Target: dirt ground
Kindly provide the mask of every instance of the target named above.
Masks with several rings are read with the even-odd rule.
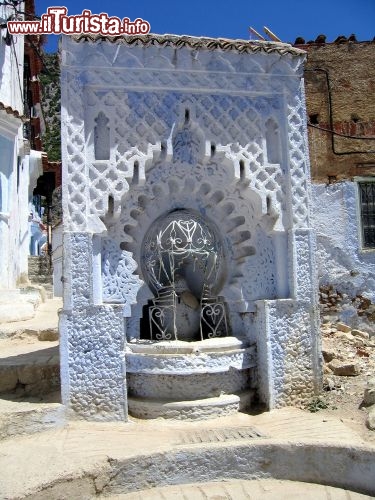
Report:
[[[370,378],[375,377],[375,337],[364,339],[347,332],[340,331],[340,325],[329,323],[322,325],[322,342],[324,362],[324,376],[323,391],[320,396],[312,401],[307,408],[311,411],[319,411],[320,415],[326,414],[338,417],[344,423],[359,433],[366,442],[375,443],[375,431],[369,430],[366,426],[366,419],[369,411],[363,404],[364,391]],[[336,367],[340,367],[340,363],[348,373],[353,375],[336,375]],[[330,360],[335,360],[333,370],[330,367]]]

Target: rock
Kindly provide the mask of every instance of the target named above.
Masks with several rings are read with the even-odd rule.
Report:
[[[355,329],[351,330],[351,332],[352,336],[360,337],[361,339],[368,340],[370,338],[369,334],[366,332]]]
[[[185,304],[191,308],[195,310],[199,308],[199,302],[195,296],[190,292],[189,291],[185,291],[181,294],[181,298],[184,303]]]
[[[39,332],[38,331],[37,329],[29,329],[27,328],[22,331],[22,336],[24,339],[25,335],[27,337],[37,337]]]
[[[323,373],[326,374],[332,374],[332,370],[329,368],[327,364],[324,364],[323,369]]]
[[[331,391],[336,389],[336,385],[334,380],[332,378],[328,377],[327,377],[324,385],[324,389],[327,391]]]
[[[357,347],[361,347],[365,346],[365,341],[362,339],[358,337],[356,339],[355,337],[354,345]]]
[[[369,358],[369,353],[364,349],[360,347],[357,347],[356,354],[360,357],[362,357]]]
[[[347,332],[337,331],[335,335],[337,337],[343,340],[345,340],[351,343],[354,343],[356,339],[351,334]]]
[[[7,392],[15,389],[16,386],[18,381],[18,377],[16,369],[13,367],[2,367],[0,374],[0,393]]]
[[[367,407],[375,405],[375,377],[368,379],[367,385],[364,392],[363,403],[363,405]]]
[[[38,334],[38,340],[41,341],[55,341],[59,340],[59,335],[58,328],[49,328],[51,329],[41,330]]]
[[[366,424],[369,430],[375,430],[375,405],[374,405],[370,407],[368,416],[367,417]]]
[[[328,367],[333,371],[334,375],[341,376],[355,376],[359,375],[359,369],[358,364],[347,361],[341,361],[337,359],[333,359],[328,365]]]
[[[336,359],[336,354],[334,350],[327,347],[323,345],[322,350],[322,354],[325,362],[328,363],[334,359],[335,357]]]
[[[345,324],[343,323],[337,323],[336,326],[337,330],[341,331],[342,332],[349,333],[351,330],[351,328]]]

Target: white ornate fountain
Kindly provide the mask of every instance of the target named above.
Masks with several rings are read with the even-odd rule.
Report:
[[[129,411],[132,415],[143,418],[153,418],[161,416],[172,418],[183,418],[219,416],[250,407],[252,395],[251,369],[256,367],[255,346],[249,347],[249,343],[229,335],[225,301],[216,294],[224,283],[225,261],[218,230],[200,215],[187,210],[177,209],[160,218],[152,225],[143,242],[141,256],[143,275],[154,297],[144,309],[147,319],[140,328],[141,340],[134,340],[128,343],[126,349],[126,361]]]
[[[303,87],[303,52],[283,43],[218,40],[167,35],[104,38],[81,35],[62,39],[62,103],[64,168],[64,310],[61,315],[61,345],[63,400],[71,413],[89,419],[127,419],[128,412],[137,417],[205,418],[248,409],[256,397],[269,408],[303,403],[319,388],[321,373],[319,351],[316,286],[313,253],[315,239],[309,223],[309,177]]]

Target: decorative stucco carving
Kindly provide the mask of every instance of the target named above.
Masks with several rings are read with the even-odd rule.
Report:
[[[129,182],[143,184],[148,170],[152,168],[159,156],[164,156],[165,161],[170,157],[175,162],[179,160],[191,163],[209,160],[219,162],[221,157],[233,170],[237,180],[248,184],[249,190],[254,190],[262,199],[262,214],[270,213],[275,219],[275,230],[283,230],[285,226],[282,216],[282,208],[285,204],[285,186],[282,177],[283,170],[280,164],[272,164],[266,161],[266,147],[263,135],[266,119],[275,113],[274,98],[266,98],[252,99],[235,96],[184,95],[173,93],[122,93],[110,91],[90,92],[90,107],[95,110],[101,107],[107,98],[117,99],[117,104],[112,113],[110,123],[113,139],[113,153],[110,161],[94,161],[88,165],[89,172],[88,187],[90,199],[89,210],[90,216],[103,216],[108,210],[108,196],[114,199],[114,216],[119,213],[121,199],[129,188]],[[83,223],[81,197],[78,197],[77,209],[72,211],[76,214],[71,220],[73,228],[80,229]],[[189,140],[191,150],[188,157],[181,158],[183,135],[186,143],[186,133],[192,139],[195,133],[195,140]],[[191,115],[186,124],[184,116],[187,111]],[[77,169],[80,164],[80,157],[74,157],[78,162]],[[76,184],[80,179],[73,175]],[[261,119],[261,113],[265,113],[265,118]],[[162,110],[158,117],[155,112]],[[73,210],[74,199],[70,203]]]
[[[306,118],[303,81],[301,81],[300,86],[297,93],[289,94],[287,105],[288,121],[289,159],[291,194],[291,200],[293,215],[293,222],[295,226],[300,228],[309,227],[309,199],[308,186],[310,182],[308,149],[305,122]]]
[[[65,167],[63,173],[63,201],[64,223],[65,227],[69,229],[74,229],[77,231],[86,228],[87,222],[86,214],[88,199],[88,187],[86,167],[85,149],[84,108],[82,84],[77,77],[73,75],[65,74],[62,78],[62,101],[70,103],[62,108],[62,119],[66,133],[62,135],[62,144],[63,156]]]
[[[136,302],[137,293],[143,282],[138,277],[135,273],[137,265],[129,252],[120,249],[119,245],[109,238],[103,238],[102,243],[102,250],[101,254],[102,258],[102,278],[103,302],[108,303],[119,303],[124,305],[124,316],[130,316],[131,310],[130,306]]]

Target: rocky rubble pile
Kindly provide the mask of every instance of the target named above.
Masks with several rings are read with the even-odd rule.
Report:
[[[360,412],[367,408],[368,414],[366,423],[369,430],[375,430],[375,337],[371,338],[369,333],[357,329],[353,329],[346,324],[338,322],[339,323],[323,323],[322,328],[322,351],[324,362],[324,389],[330,404],[332,408],[349,414],[354,411]]]
[[[319,293],[320,310],[323,321],[335,323],[342,320],[353,327],[357,327],[363,329],[367,332],[374,332],[375,326],[375,304],[372,303],[371,300],[359,294],[353,297],[337,290],[331,285],[320,286]]]

